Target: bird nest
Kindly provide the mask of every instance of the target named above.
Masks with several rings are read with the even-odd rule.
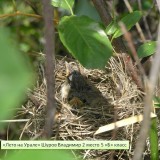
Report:
[[[136,85],[131,78],[127,75],[125,66],[122,58],[118,57],[112,57],[109,61],[104,70],[94,69],[95,70],[87,69],[83,68],[77,61],[71,58],[56,56],[56,68],[55,72],[56,86],[55,84],[56,91],[55,95],[56,97],[57,111],[56,115],[55,122],[53,129],[52,139],[57,140],[130,140],[130,146],[129,150],[125,151],[115,151],[114,154],[115,159],[128,159],[132,156],[139,129],[139,124],[137,123],[131,125],[127,125],[123,124],[123,127],[104,132],[97,134],[95,134],[99,127],[127,118],[137,115],[141,114],[143,105],[143,93],[138,89]],[[16,132],[19,132],[19,139],[37,139],[43,130],[45,118],[46,102],[46,84],[44,76],[44,68],[43,61],[40,61],[39,67],[38,78],[37,82],[34,88],[28,92],[28,99],[21,109],[18,109],[16,119],[24,118],[28,120],[28,121],[18,126],[19,130]],[[79,106],[73,106],[69,104],[62,101],[61,92],[61,87],[64,82],[66,78],[66,72],[65,61],[69,62],[73,62],[79,67],[81,72],[86,78],[89,82],[96,90],[97,94],[101,95],[102,98],[100,103],[96,101],[96,105],[87,104],[83,103]],[[83,150],[79,151],[75,151],[75,155],[80,155],[87,159],[93,159],[97,158],[102,159],[106,159],[113,155],[113,151],[101,150]]]

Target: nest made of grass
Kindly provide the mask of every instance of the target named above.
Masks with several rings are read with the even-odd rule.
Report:
[[[119,57],[119,56],[111,58],[108,63],[104,70],[91,70],[83,68],[78,62],[71,58],[56,56],[56,69],[55,73],[56,83],[56,100],[57,104],[56,123],[53,128],[53,132],[52,139],[57,140],[125,140],[130,140],[130,149],[127,151],[120,151],[116,152],[115,156],[122,159],[128,159],[132,156],[133,152],[133,148],[138,135],[139,124],[131,125],[116,129],[116,130],[103,133],[96,136],[94,134],[96,130],[100,127],[105,125],[131,116],[138,115],[142,112],[143,102],[143,94],[137,87],[132,78],[127,75],[125,66],[122,58]],[[18,110],[16,117],[17,119],[24,118],[28,119],[28,121],[19,125],[19,139],[36,139],[40,135],[43,130],[45,118],[46,102],[46,84],[44,76],[44,68],[43,61],[40,61],[39,66],[38,79],[36,84],[33,90],[29,90],[28,99],[21,109]],[[65,80],[66,74],[65,61],[69,62],[73,62],[77,64],[83,73],[83,74],[93,86],[97,88],[104,98],[105,103],[98,105],[95,107],[89,106],[89,105],[76,108],[62,102],[61,93],[60,94],[61,87]],[[97,158],[104,159],[110,155],[109,151],[102,151],[95,150],[85,151],[83,150],[81,155],[87,159],[92,159]]]

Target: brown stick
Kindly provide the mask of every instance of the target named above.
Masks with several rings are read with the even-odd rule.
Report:
[[[43,17],[39,15],[35,14],[24,13],[19,11],[17,11],[14,13],[6,14],[0,15],[0,19],[3,18],[11,17],[20,16],[24,16],[31,17],[39,19],[42,19]],[[58,24],[58,20],[54,19],[52,20],[55,22],[53,23]]]
[[[46,138],[50,138],[52,133],[53,122],[55,115],[56,110],[55,95],[55,78],[54,74],[55,66],[55,40],[54,25],[52,20],[53,18],[53,9],[51,5],[51,1],[49,0],[42,0],[43,8],[44,26],[44,31],[45,43],[44,50],[46,57],[46,64],[45,62],[46,72],[47,90],[47,108],[46,119],[44,129],[44,137]]]
[[[137,53],[136,49],[132,40],[131,34],[128,32],[126,27],[121,21],[119,24],[123,33],[124,33],[124,37],[125,39],[128,43],[128,45],[131,51],[131,53],[134,59],[137,64],[139,69],[142,76],[144,76],[145,79],[146,77],[145,76],[145,72],[141,64],[138,56]]]

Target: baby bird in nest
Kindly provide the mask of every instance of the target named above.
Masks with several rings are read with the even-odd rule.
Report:
[[[102,96],[99,90],[97,88],[97,90],[92,86],[88,83],[87,79],[80,73],[80,69],[73,69],[71,64],[66,62],[65,64],[66,66],[66,79],[61,88],[61,92],[62,100],[64,103],[68,103],[72,106],[80,106],[84,104],[86,105],[90,105],[94,103],[92,102],[99,101],[99,98],[102,97]]]
[[[84,95],[82,95],[82,92],[86,91],[87,83],[85,79],[80,72],[78,67],[77,67],[78,69],[77,70],[73,69],[72,64],[65,62],[66,68],[66,77],[65,81],[62,86],[61,90],[61,94],[63,102],[66,103],[68,102],[72,104],[73,105],[82,105],[83,103]]]

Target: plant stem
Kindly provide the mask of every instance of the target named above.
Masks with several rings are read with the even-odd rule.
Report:
[[[48,139],[51,138],[52,132],[52,128],[54,123],[54,119],[56,111],[55,92],[55,74],[54,76],[55,70],[55,37],[54,24],[52,20],[54,11],[52,6],[51,5],[51,1],[49,0],[42,0],[43,10],[44,28],[44,36],[45,40],[44,47],[44,51],[46,56],[46,60],[45,65],[46,70],[45,76],[46,74],[47,90],[47,101],[46,116],[44,130],[44,134],[43,132],[44,137]]]
[[[65,0],[67,5],[68,5],[69,8],[72,16],[73,15],[74,15],[73,11],[69,4],[68,3],[68,2],[69,1]]]

